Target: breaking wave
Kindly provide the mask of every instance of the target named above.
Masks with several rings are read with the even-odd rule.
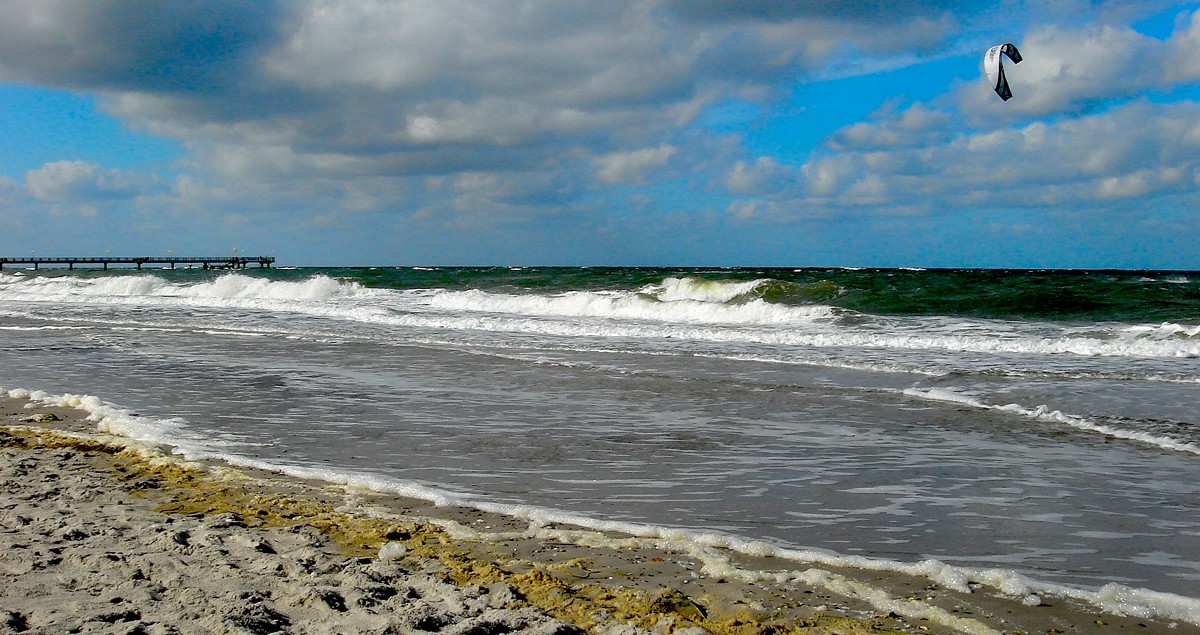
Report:
[[[674,341],[887,351],[944,351],[961,353],[1153,358],[1200,358],[1200,326],[1177,324],[1140,325],[1095,323],[1085,327],[1049,322],[927,316],[874,316],[819,303],[780,303],[769,298],[837,291],[813,291],[775,280],[721,281],[669,277],[638,289],[576,290],[547,292],[433,288],[381,289],[319,274],[292,281],[230,273],[202,282],[175,282],[150,274],[90,278],[25,276],[0,273],[0,299],[72,304],[227,307],[300,314],[387,326],[538,334],[556,336],[670,338]]]

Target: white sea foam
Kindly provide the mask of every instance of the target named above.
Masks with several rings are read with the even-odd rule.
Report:
[[[744,297],[753,292],[767,280],[735,281],[711,280],[687,277],[683,278],[667,277],[661,284],[644,287],[641,292],[663,301],[690,300],[704,302],[726,303]]]
[[[1195,338],[1200,337],[1200,326],[1188,327],[1173,323],[1163,323],[1159,326],[1139,325],[1125,328],[1122,334],[1128,338],[1158,340],[1167,340],[1175,338]]]
[[[1200,326],[1166,323],[1152,326],[1098,325],[1084,329],[1046,324],[981,320],[924,318],[888,318],[860,315],[821,305],[782,305],[751,297],[762,281],[711,283],[688,278],[672,279],[640,291],[579,291],[552,295],[496,293],[477,290],[402,290],[368,289],[359,284],[318,275],[299,281],[280,281],[231,273],[203,283],[172,283],[150,274],[96,278],[0,276],[0,300],[44,302],[138,306],[186,306],[232,308],[295,313],[373,324],[452,330],[489,331],[571,337],[665,338],[678,342],[739,343],[812,348],[1099,357],[1166,358],[1200,358]]]
[[[44,331],[67,330],[82,330],[88,328],[83,326],[53,325],[31,326],[9,326],[0,326],[0,330],[13,331]]]
[[[96,278],[58,277],[31,278],[17,286],[10,285],[10,290],[33,299],[64,302],[90,300],[100,302],[107,300],[134,300],[138,298],[237,299],[248,300],[320,301],[354,296],[362,292],[364,287],[355,282],[338,281],[323,275],[317,275],[301,281],[276,281],[237,274],[226,274],[209,281],[189,284],[173,283],[153,275],[133,275]]]
[[[429,306],[438,309],[462,312],[477,312],[527,317],[600,318],[627,320],[641,320],[659,323],[688,325],[701,324],[751,325],[756,326],[798,324],[831,319],[834,310],[825,306],[780,306],[757,300],[737,305],[691,298],[656,300],[636,294],[613,292],[570,292],[553,296],[500,294],[471,290],[441,292],[429,299]]]
[[[944,388],[910,389],[902,391],[907,395],[923,399],[960,404],[981,409],[1006,412],[1042,422],[1062,424],[1084,431],[1097,433],[1116,438],[1139,442],[1169,450],[1196,454],[1200,454],[1200,444],[1182,441],[1166,436],[1140,431],[1118,428],[1112,425],[1098,423],[1085,417],[1064,413],[1060,410],[1052,409],[1045,405],[1041,405],[1031,408],[1017,404],[994,405],[988,404],[975,397]]]
[[[918,601],[890,597],[883,590],[810,565],[899,573],[922,577],[953,590],[969,594],[975,584],[987,586],[1029,604],[1040,601],[1038,595],[1068,597],[1118,615],[1179,620],[1200,626],[1200,599],[1110,583],[1098,589],[1085,589],[1038,581],[1011,570],[954,566],[932,559],[911,563],[860,556],[848,556],[817,549],[796,549],[719,533],[592,518],[574,513],[534,506],[495,503],[479,497],[383,476],[307,467],[279,465],[230,454],[193,435],[182,420],[143,417],[93,396],[50,393],[0,387],[0,393],[41,403],[85,410],[101,432],[123,436],[145,443],[169,446],[185,459],[219,459],[236,466],[257,468],[294,476],[429,501],[435,505],[469,507],[529,521],[532,533],[586,546],[626,547],[633,541],[687,553],[703,563],[703,573],[716,577],[734,577],[751,581],[800,582],[817,585],[838,594],[863,600],[881,611],[889,611],[946,625],[960,632],[986,635],[997,632],[981,623]],[[808,567],[803,570],[746,570],[733,564],[728,552],[764,557],[772,557]],[[991,407],[972,397],[938,389],[906,392],[914,396],[987,408]],[[575,525],[585,530],[567,529],[561,525]]]

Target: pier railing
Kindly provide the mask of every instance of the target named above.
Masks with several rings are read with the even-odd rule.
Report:
[[[75,265],[102,265],[105,270],[110,264],[135,265],[140,270],[143,265],[169,265],[173,270],[177,264],[200,265],[205,269],[242,269],[251,264],[268,268],[276,261],[274,256],[236,256],[214,257],[109,257],[0,257],[0,270],[6,265],[32,265],[35,270],[42,265],[67,265],[69,269],[74,269]]]

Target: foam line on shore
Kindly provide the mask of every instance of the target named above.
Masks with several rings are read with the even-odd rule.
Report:
[[[959,567],[932,560],[909,563],[858,556],[847,556],[814,549],[794,549],[722,534],[592,518],[541,507],[500,504],[400,480],[312,468],[281,466],[215,451],[193,439],[185,445],[177,444],[177,438],[190,438],[185,425],[178,421],[143,418],[93,396],[67,394],[55,396],[42,391],[8,390],[9,397],[28,399],[42,404],[81,409],[100,431],[152,444],[170,444],[175,452],[190,460],[211,459],[234,465],[427,501],[439,506],[472,508],[530,522],[531,531],[547,531],[552,525],[570,525],[586,528],[591,535],[558,533],[554,537],[597,546],[621,547],[623,540],[639,539],[657,547],[687,553],[701,561],[706,574],[768,581],[805,580],[812,575],[805,571],[753,571],[735,568],[727,552],[759,558],[776,558],[796,564],[894,573],[924,578],[962,593],[971,593],[974,585],[984,585],[1023,602],[1036,603],[1041,595],[1071,598],[1119,615],[1181,620],[1200,626],[1200,599],[1113,584],[1092,591],[1037,581],[1009,570]],[[882,611],[894,611],[902,615],[919,612],[911,606],[900,612],[890,599],[857,588],[854,595]],[[608,533],[618,533],[628,538],[609,538]]]
[[[1013,403],[1002,405],[991,405],[971,396],[943,388],[919,389],[912,388],[903,390],[903,394],[921,399],[959,404],[983,410],[991,410],[1010,413],[1040,422],[1063,424],[1083,431],[1101,434],[1115,438],[1147,444],[1161,449],[1200,455],[1200,444],[1180,441],[1170,437],[1138,431],[1127,430],[1096,422],[1084,417],[1067,413],[1042,405],[1032,408]]]
[[[274,626],[297,623],[287,615],[300,615],[305,623],[336,624],[329,632],[347,630],[379,632],[393,610],[403,624],[439,624],[439,632],[528,632],[532,635],[582,635],[571,624],[601,634],[648,635],[698,627],[716,635],[762,635],[781,631],[821,635],[836,633],[893,635],[900,622],[893,616],[866,618],[836,613],[861,611],[828,606],[726,609],[704,588],[675,589],[683,580],[652,582],[649,588],[615,582],[592,581],[571,571],[592,572],[613,564],[589,565],[590,558],[526,561],[515,555],[493,563],[491,556],[449,540],[411,518],[398,521],[336,508],[328,490],[297,482],[269,481],[241,471],[185,462],[164,447],[151,447],[123,437],[72,432],[35,425],[5,425],[0,436],[4,448],[37,449],[28,458],[0,465],[0,469],[20,474],[38,462],[45,474],[66,468],[73,478],[51,478],[56,506],[81,505],[73,514],[22,508],[18,517],[0,517],[5,526],[15,521],[29,532],[46,524],[30,517],[45,513],[94,529],[59,528],[73,543],[70,558],[88,561],[87,549],[103,549],[108,564],[90,567],[87,590],[107,576],[130,577],[129,567],[150,567],[150,561],[170,560],[171,591],[142,599],[138,610],[121,613],[123,621],[162,622],[184,608],[179,599],[194,585],[206,585],[204,605],[185,609],[207,623],[201,630],[218,631],[216,622],[239,625],[250,619],[265,618]],[[47,593],[70,597],[82,583],[40,582],[40,576],[17,577],[6,571],[10,585],[0,592],[0,618],[48,632],[70,623],[106,621],[106,615],[73,617],[43,603],[29,602],[12,611],[9,594],[39,585]],[[172,529],[131,527],[130,522],[148,522],[126,503],[101,504],[90,494],[70,488],[86,480],[90,492],[102,492],[109,503],[125,491],[137,491],[157,502],[157,510],[184,518]],[[97,487],[95,482],[109,477],[54,464],[58,461],[82,462],[79,456],[110,456],[116,488]],[[323,550],[296,526],[311,525],[359,555],[365,549],[376,558],[346,558]],[[370,583],[357,606],[387,608],[355,614],[347,606],[365,580]],[[227,591],[247,584],[260,594],[246,606],[228,606],[247,596]],[[621,568],[638,561],[623,551],[616,559]],[[31,500],[45,500],[45,492],[20,492]],[[992,635],[993,630],[975,628],[962,633]],[[92,518],[89,513],[105,513],[115,509],[113,518]],[[91,603],[128,603],[120,596]],[[146,584],[157,584],[161,573],[155,569]],[[502,629],[480,630],[479,624],[501,624]],[[172,553],[198,555],[184,563]],[[380,602],[394,596],[402,599],[385,607]],[[803,620],[787,621],[798,607]],[[415,589],[402,596],[390,589]],[[44,401],[30,404],[70,407]],[[146,574],[132,573],[134,580],[144,580]],[[446,588],[451,580],[462,590]],[[444,628],[461,621],[463,628]],[[404,568],[388,566],[398,560]]]

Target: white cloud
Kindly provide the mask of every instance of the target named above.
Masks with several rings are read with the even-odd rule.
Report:
[[[1165,88],[1181,83],[1200,82],[1200,10],[1196,12],[1165,41],[1146,36],[1129,27],[1103,24],[1079,28],[1047,26],[1038,29],[1018,43],[1024,60],[1018,65],[1004,64],[1015,98],[1002,103],[982,81],[969,84],[959,96],[961,110],[973,116],[972,122],[982,126],[984,121],[1007,122],[1015,116],[1041,116],[1065,112],[1070,113],[1099,102],[1136,95],[1150,88]]]
[[[946,139],[956,123],[949,113],[918,103],[898,113],[894,112],[890,105],[874,116],[878,121],[857,123],[838,131],[826,142],[833,148],[839,150],[859,150],[881,148],[918,147]]]
[[[739,194],[772,193],[785,186],[795,178],[795,171],[782,165],[772,157],[765,156],[757,158],[754,162],[740,161],[736,162],[726,178],[724,185],[731,191]]]
[[[686,175],[711,206],[742,218],[769,219],[791,214],[894,213],[983,205],[1105,203],[1196,189],[1199,177],[1194,160],[1200,129],[1184,125],[1196,112],[1193,104],[1112,106],[1113,102],[1200,78],[1200,11],[1163,42],[1127,27],[1130,12],[1146,11],[1144,1],[1060,0],[1015,12],[1003,1],[992,9],[954,0],[832,3],[764,0],[617,0],[601,3],[489,0],[308,0],[254,3],[213,1],[203,7],[138,0],[21,0],[0,4],[0,77],[97,93],[103,107],[134,125],[186,141],[192,175],[177,180],[171,193],[180,206],[300,209],[442,213],[475,219],[528,218],[604,198],[609,184],[646,184],[656,174]],[[1016,98],[1003,104],[979,81],[965,82],[930,104],[889,103],[866,120],[839,130],[797,170],[795,153],[744,149],[741,129],[720,140],[692,125],[706,105],[735,97],[768,103],[814,77],[844,76],[945,55],[1002,13],[1017,36],[1041,15],[1062,18],[1016,39],[1026,59],[1010,73]],[[160,183],[84,162],[64,161],[28,172],[25,191],[42,201],[112,200],[164,193]]]
[[[489,0],[311,0],[283,3],[212,2],[203,7],[134,0],[96,0],[81,6],[68,0],[24,0],[0,5],[0,76],[102,93],[111,111],[149,130],[198,144],[222,178],[242,178],[249,185],[268,179],[318,178],[337,174],[392,176],[497,169],[533,173],[556,170],[562,156],[582,154],[596,159],[632,147],[670,144],[684,151],[672,138],[706,103],[725,94],[769,96],[779,80],[814,74],[862,53],[891,57],[899,44],[933,51],[949,35],[958,2],[906,2],[831,8],[812,3],[681,3],[670,0],[619,0],[601,3]],[[626,179],[613,167],[604,178]]]
[[[1012,80],[1020,82],[1021,99],[1010,102],[1014,109],[1026,114],[1044,114],[1077,107],[1089,100],[1134,94],[1160,81],[1168,64],[1167,48],[1161,41],[1142,35],[1131,29],[1105,26],[1083,32],[1049,28],[1043,29],[1033,34],[1023,42],[1025,61],[1020,65],[1009,69]]]
[[[1200,10],[1181,20],[1174,34],[1162,41],[1126,28],[1107,25],[1073,29],[1044,27],[1021,42],[1025,61],[1011,75],[1016,95],[1010,102],[1001,102],[982,81],[956,85],[948,98],[901,107],[887,103],[868,120],[847,126],[830,136],[799,170],[798,182],[774,189],[753,188],[751,163],[736,163],[725,183],[731,191],[778,203],[766,215],[764,206],[739,208],[743,217],[787,219],[811,215],[816,210],[848,214],[905,214],[983,208],[1045,207],[1118,209],[1130,201],[1196,193],[1200,175],[1200,105],[1193,101],[1160,103],[1142,98],[1122,102],[1147,90],[1200,81],[1200,65],[1193,41],[1200,41]]]
[[[1168,81],[1172,83],[1193,82],[1200,81],[1200,9],[1190,16],[1190,19],[1177,30],[1168,43],[1169,52],[1167,56],[1170,61],[1170,66],[1165,71]]]
[[[677,150],[674,146],[665,144],[652,148],[644,148],[627,152],[617,152],[595,158],[598,178],[607,183],[633,183],[641,181],[645,172],[664,165]]]
[[[923,209],[927,211],[960,209],[970,207],[1033,207],[1045,205],[1099,205],[1122,199],[1168,195],[1193,190],[1200,170],[1200,103],[1157,104],[1142,100],[1106,112],[1054,122],[1034,122],[1018,128],[976,133],[959,133],[946,141],[924,147],[901,146],[885,150],[830,152],[817,156],[803,167],[803,192],[796,201],[854,209],[900,210]]]
[[[79,161],[61,161],[46,164],[25,174],[25,184],[35,198],[44,201],[88,201],[108,199],[122,199],[133,198],[142,192],[143,188],[137,177],[114,169],[104,169],[97,165]]]
[[[763,217],[770,218],[779,216],[778,204],[774,202],[754,199],[748,199],[746,200],[736,200],[730,203],[726,210],[726,214],[738,221],[748,221]]]

